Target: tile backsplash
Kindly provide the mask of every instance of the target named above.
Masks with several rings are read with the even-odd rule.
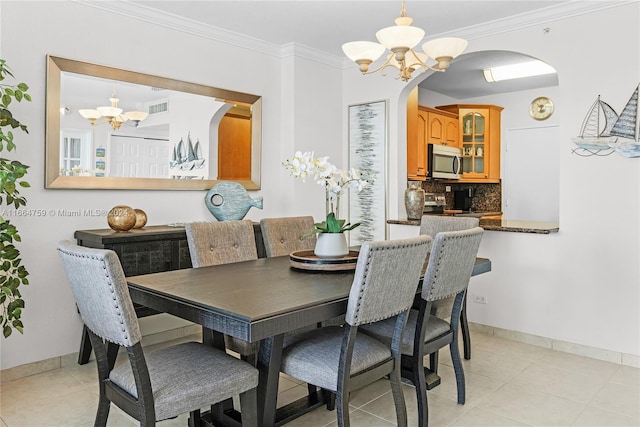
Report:
[[[475,189],[475,195],[472,201],[472,210],[480,212],[501,212],[501,184],[467,183],[445,183],[438,180],[431,180],[422,182],[421,183],[425,192],[444,193],[446,198],[446,209],[453,209],[453,191],[458,190],[464,190],[470,188]],[[452,187],[450,192],[445,191],[447,186]]]

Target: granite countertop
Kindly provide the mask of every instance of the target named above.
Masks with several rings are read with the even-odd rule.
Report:
[[[491,231],[500,231],[526,233],[543,234],[549,234],[559,231],[559,224],[554,222],[546,222],[519,220],[497,219],[481,218],[479,224],[484,230]],[[420,220],[413,220],[405,219],[403,220],[387,220],[387,224],[413,225],[416,226],[420,226]]]

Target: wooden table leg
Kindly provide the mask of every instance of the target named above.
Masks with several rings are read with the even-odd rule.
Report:
[[[273,427],[275,422],[277,405],[278,385],[282,355],[282,351],[284,335],[280,334],[271,338],[266,339],[261,342],[257,366],[259,370],[258,399],[258,419],[262,421],[262,426],[267,427]]]

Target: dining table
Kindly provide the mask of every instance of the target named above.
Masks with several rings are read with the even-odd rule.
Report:
[[[279,426],[324,403],[328,396],[321,391],[279,408],[276,403],[282,350],[285,334],[305,326],[314,325],[345,314],[350,290],[355,270],[309,270],[292,267],[289,255],[214,266],[177,270],[127,277],[132,302],[203,325],[203,341],[223,349],[225,334],[253,343],[260,343],[257,365],[259,372],[258,397],[258,414],[259,424],[266,427]],[[227,405],[202,415],[203,425],[239,425],[239,414]],[[482,274],[491,270],[490,259],[477,258],[472,275]]]

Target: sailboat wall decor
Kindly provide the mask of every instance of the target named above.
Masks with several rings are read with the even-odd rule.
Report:
[[[190,137],[190,132],[189,132],[185,143],[182,137],[174,147],[172,157],[169,163],[171,169],[182,171],[189,171],[195,169],[200,169],[204,167],[205,160],[202,155],[199,139],[196,139],[196,144],[194,145]]]
[[[640,118],[638,114],[638,100],[640,85],[638,85],[611,130],[610,134],[618,137],[617,143],[613,146],[617,153],[627,157],[640,157]]]
[[[573,153],[583,156],[600,155],[598,156],[608,155],[616,152],[626,157],[640,157],[640,151],[638,105],[638,93],[640,85],[638,85],[619,116],[609,104],[601,100],[599,96],[589,110],[582,124],[580,135],[572,140],[579,148],[572,150]]]
[[[611,136],[610,132],[618,118],[617,114],[610,105],[600,99],[600,94],[589,110],[583,122],[579,136],[572,140],[578,147],[589,155],[598,154],[597,152],[603,150],[608,150],[607,155],[611,153],[611,149],[610,144],[615,143],[617,137]]]

